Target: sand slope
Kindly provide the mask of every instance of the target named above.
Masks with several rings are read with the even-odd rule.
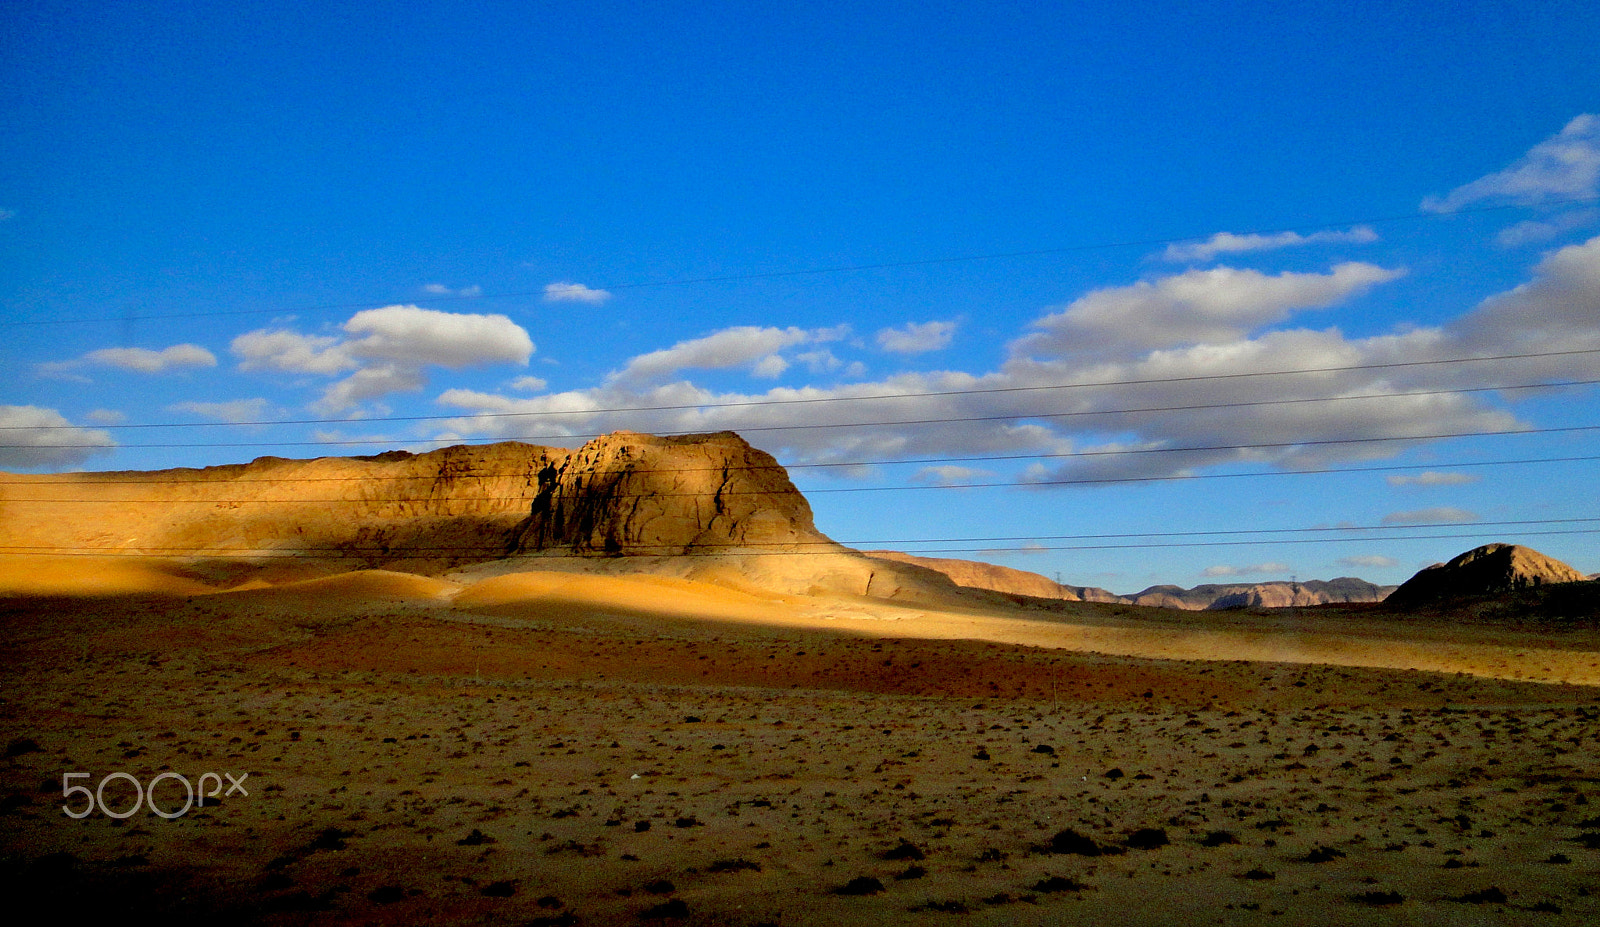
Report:
[[[201,580],[196,573],[177,561],[158,558],[136,558],[111,555],[99,556],[6,554],[0,557],[0,595],[66,595],[89,596],[137,594],[166,595],[192,595],[216,591],[215,587]]]

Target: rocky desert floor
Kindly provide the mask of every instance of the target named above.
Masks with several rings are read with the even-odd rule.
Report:
[[[10,900],[73,922],[100,916],[120,922],[847,925],[870,924],[1593,924],[1600,921],[1600,634],[1589,628],[1522,628],[1375,617],[1359,610],[1214,615],[1080,604],[1006,610],[748,594],[680,580],[512,575],[470,584],[392,573],[361,573],[219,593],[112,582],[93,596],[14,592],[0,601],[0,875]],[[67,816],[87,803],[63,783],[101,788],[103,805],[119,813],[164,772],[240,788],[181,815]],[[152,793],[169,814],[184,805],[184,784],[169,776]]]

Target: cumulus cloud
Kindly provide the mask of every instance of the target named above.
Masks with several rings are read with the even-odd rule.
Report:
[[[1226,577],[1239,577],[1266,574],[1281,574],[1289,572],[1291,568],[1286,564],[1275,562],[1264,563],[1244,566],[1218,565],[1205,568],[1202,572],[1203,576],[1215,578]]]
[[[184,412],[224,422],[232,423],[259,422],[267,418],[270,413],[270,403],[262,397],[221,402],[211,402],[189,401],[177,403],[168,407],[169,411]]]
[[[788,368],[788,363],[777,353],[793,346],[833,340],[843,335],[839,329],[806,330],[794,327],[787,328],[741,326],[720,330],[699,338],[682,341],[671,347],[637,356],[609,378],[612,382],[643,383],[660,380],[688,369],[722,369],[747,368],[755,376],[774,378]]]
[[[1430,471],[1412,475],[1392,475],[1384,478],[1390,486],[1414,486],[1427,487],[1465,485],[1480,482],[1481,476],[1459,472],[1445,472]]]
[[[543,390],[548,386],[548,382],[542,378],[531,376],[522,376],[511,381],[509,387],[516,390],[526,392],[537,392]]]
[[[1326,243],[1352,243],[1363,244],[1377,241],[1379,237],[1369,226],[1357,226],[1343,231],[1325,230],[1303,235],[1292,231],[1267,234],[1252,233],[1240,235],[1228,232],[1219,232],[1202,242],[1170,244],[1162,254],[1162,259],[1173,262],[1208,262],[1220,255],[1270,250]]]
[[[429,283],[422,287],[423,292],[432,295],[439,296],[469,298],[481,296],[483,292],[481,286],[473,285],[457,289],[453,289],[447,286],[436,283]]]
[[[415,392],[427,383],[425,368],[435,366],[456,369],[500,363],[526,364],[536,348],[525,330],[505,316],[443,312],[405,304],[358,312],[340,327],[342,334],[309,335],[285,329],[250,331],[234,339],[229,348],[240,360],[240,370],[271,371],[329,376],[350,373],[346,378],[328,387],[313,407],[326,415],[346,411],[363,402],[394,392]]]
[[[1422,201],[1421,208],[1429,212],[1448,213],[1480,202],[1535,205],[1555,200],[1592,199],[1600,194],[1600,129],[1600,115],[1584,114],[1573,119],[1557,134],[1537,144],[1522,157],[1505,169],[1460,186],[1443,196],[1429,196]]]
[[[1353,568],[1366,568],[1377,569],[1390,568],[1398,565],[1399,561],[1391,557],[1380,555],[1354,555],[1341,558],[1337,561],[1340,565]]]
[[[354,408],[364,402],[398,392],[420,392],[427,383],[427,379],[421,367],[392,363],[385,363],[364,367],[328,387],[312,407],[317,412],[328,415],[338,414]]]
[[[898,328],[886,328],[879,331],[876,336],[877,344],[885,351],[902,354],[918,354],[940,350],[950,345],[956,326],[956,322],[944,321],[931,321],[923,323],[909,323]]]
[[[1383,517],[1382,523],[1386,525],[1409,524],[1432,524],[1473,522],[1478,520],[1478,514],[1463,509],[1452,507],[1434,507],[1424,509],[1393,512]]]
[[[437,402],[463,413],[444,427],[456,435],[550,439],[554,443],[620,428],[659,432],[740,431],[791,462],[825,463],[975,455],[1051,455],[1052,460],[1017,465],[1021,482],[1068,483],[1175,478],[1223,467],[1295,470],[1390,458],[1434,441],[1424,436],[1469,432],[1515,432],[1528,427],[1491,393],[1438,393],[1442,389],[1592,376],[1592,356],[1552,356],[1482,364],[1413,364],[1419,361],[1600,346],[1600,239],[1547,255],[1524,283],[1435,326],[1409,326],[1354,339],[1331,329],[1283,327],[1249,330],[1255,319],[1280,317],[1294,302],[1352,290],[1393,270],[1317,274],[1315,287],[1292,277],[1245,276],[1245,291],[1281,285],[1301,294],[1234,310],[1212,340],[1151,346],[1147,326],[1133,325],[1125,343],[1108,322],[1099,332],[1109,347],[1090,353],[1069,339],[1059,343],[1025,339],[1002,365],[985,373],[937,369],[839,385],[716,391],[678,374],[695,369],[751,368],[774,354],[795,362],[825,335],[792,328],[729,329],[636,358],[599,386],[529,397],[450,389]],[[1040,322],[1067,325],[1058,311]],[[1283,377],[1283,370],[1320,370]],[[685,408],[624,411],[661,405]]]
[[[230,352],[240,359],[240,369],[246,371],[272,371],[326,375],[334,375],[360,366],[336,336],[307,335],[284,329],[273,330],[259,329],[239,335],[230,343]]]
[[[99,445],[114,446],[116,442],[107,431],[76,426],[56,410],[34,406],[0,405],[0,444],[8,445],[0,448],[0,469],[15,470],[66,469],[80,466],[95,456],[109,453],[109,447],[85,447],[81,445]]]
[[[594,305],[602,304],[613,296],[609,291],[591,288],[582,284],[566,282],[556,282],[545,285],[543,298],[547,302],[576,302]]]
[[[505,316],[452,313],[423,309],[413,305],[399,305],[359,312],[343,325],[344,331],[357,337],[346,344],[349,353],[358,358],[379,360],[409,366],[434,365],[455,368],[494,363],[526,364],[535,347],[526,331]]]
[[[186,343],[171,346],[158,351],[146,348],[108,348],[91,351],[76,360],[38,364],[38,372],[46,376],[80,380],[85,378],[72,374],[73,370],[89,365],[113,367],[128,371],[149,374],[156,374],[179,370],[213,367],[218,363],[215,355],[201,346]]]
[[[1458,335],[1462,349],[1485,353],[1532,352],[1600,348],[1600,328],[1594,321],[1600,318],[1600,236],[1579,244],[1569,245],[1545,256],[1534,269],[1533,278],[1527,283],[1487,299],[1452,327]],[[1592,372],[1589,360],[1568,358],[1553,358],[1542,367],[1546,374]]]
[[[1250,332],[1286,320],[1294,311],[1326,308],[1404,274],[1403,270],[1391,270],[1364,263],[1350,262],[1337,265],[1328,274],[1285,272],[1275,275],[1227,267],[1191,271],[1157,280],[1095,290],[1033,324],[1039,331],[1012,344],[1014,355],[1123,353],[1185,345],[1235,342]]]
[[[911,482],[935,485],[952,486],[992,477],[994,475],[992,471],[956,465],[934,465],[920,468],[911,478]]]
[[[1532,244],[1542,244],[1570,231],[1600,221],[1600,209],[1576,209],[1559,212],[1542,219],[1521,221],[1498,232],[1495,241],[1504,248],[1514,248]]]

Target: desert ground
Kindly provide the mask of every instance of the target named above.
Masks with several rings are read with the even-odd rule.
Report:
[[[1,574],[0,869],[9,897],[65,918],[171,923],[778,924],[1593,924],[1600,920],[1600,633],[1591,622],[1518,624],[1338,607],[1208,614],[1081,602],[899,602],[843,594],[766,593],[670,576],[498,570],[424,576],[378,569],[322,576],[264,569],[246,579],[143,558],[7,557]],[[67,816],[86,802],[63,783],[88,784],[114,812],[134,804],[134,784],[146,789],[162,773],[228,775],[231,794],[176,816]],[[170,776],[151,791],[169,813],[184,805],[184,785]]]

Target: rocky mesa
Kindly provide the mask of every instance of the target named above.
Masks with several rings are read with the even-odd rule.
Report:
[[[120,564],[158,564],[182,578],[213,586],[378,568],[436,576],[465,571],[478,578],[516,571],[649,572],[768,592],[857,594],[885,599],[972,597],[941,573],[911,564],[874,560],[837,544],[816,529],[809,504],[776,460],[731,432],[665,437],[619,431],[590,441],[576,450],[511,442],[364,456],[292,460],[265,456],[247,464],[163,470],[0,476],[0,546],[11,554],[10,573],[27,573],[26,557],[115,558]]]
[[[396,451],[373,456],[300,460],[264,457],[247,464],[190,469],[6,476],[0,483],[0,518],[7,547],[44,552],[111,553],[183,557],[337,556],[368,567],[468,563],[533,552],[672,555],[707,549],[814,547],[833,544],[815,528],[809,506],[777,461],[731,432],[666,438],[620,431],[591,441],[576,450],[515,443],[448,447],[421,454]]]

